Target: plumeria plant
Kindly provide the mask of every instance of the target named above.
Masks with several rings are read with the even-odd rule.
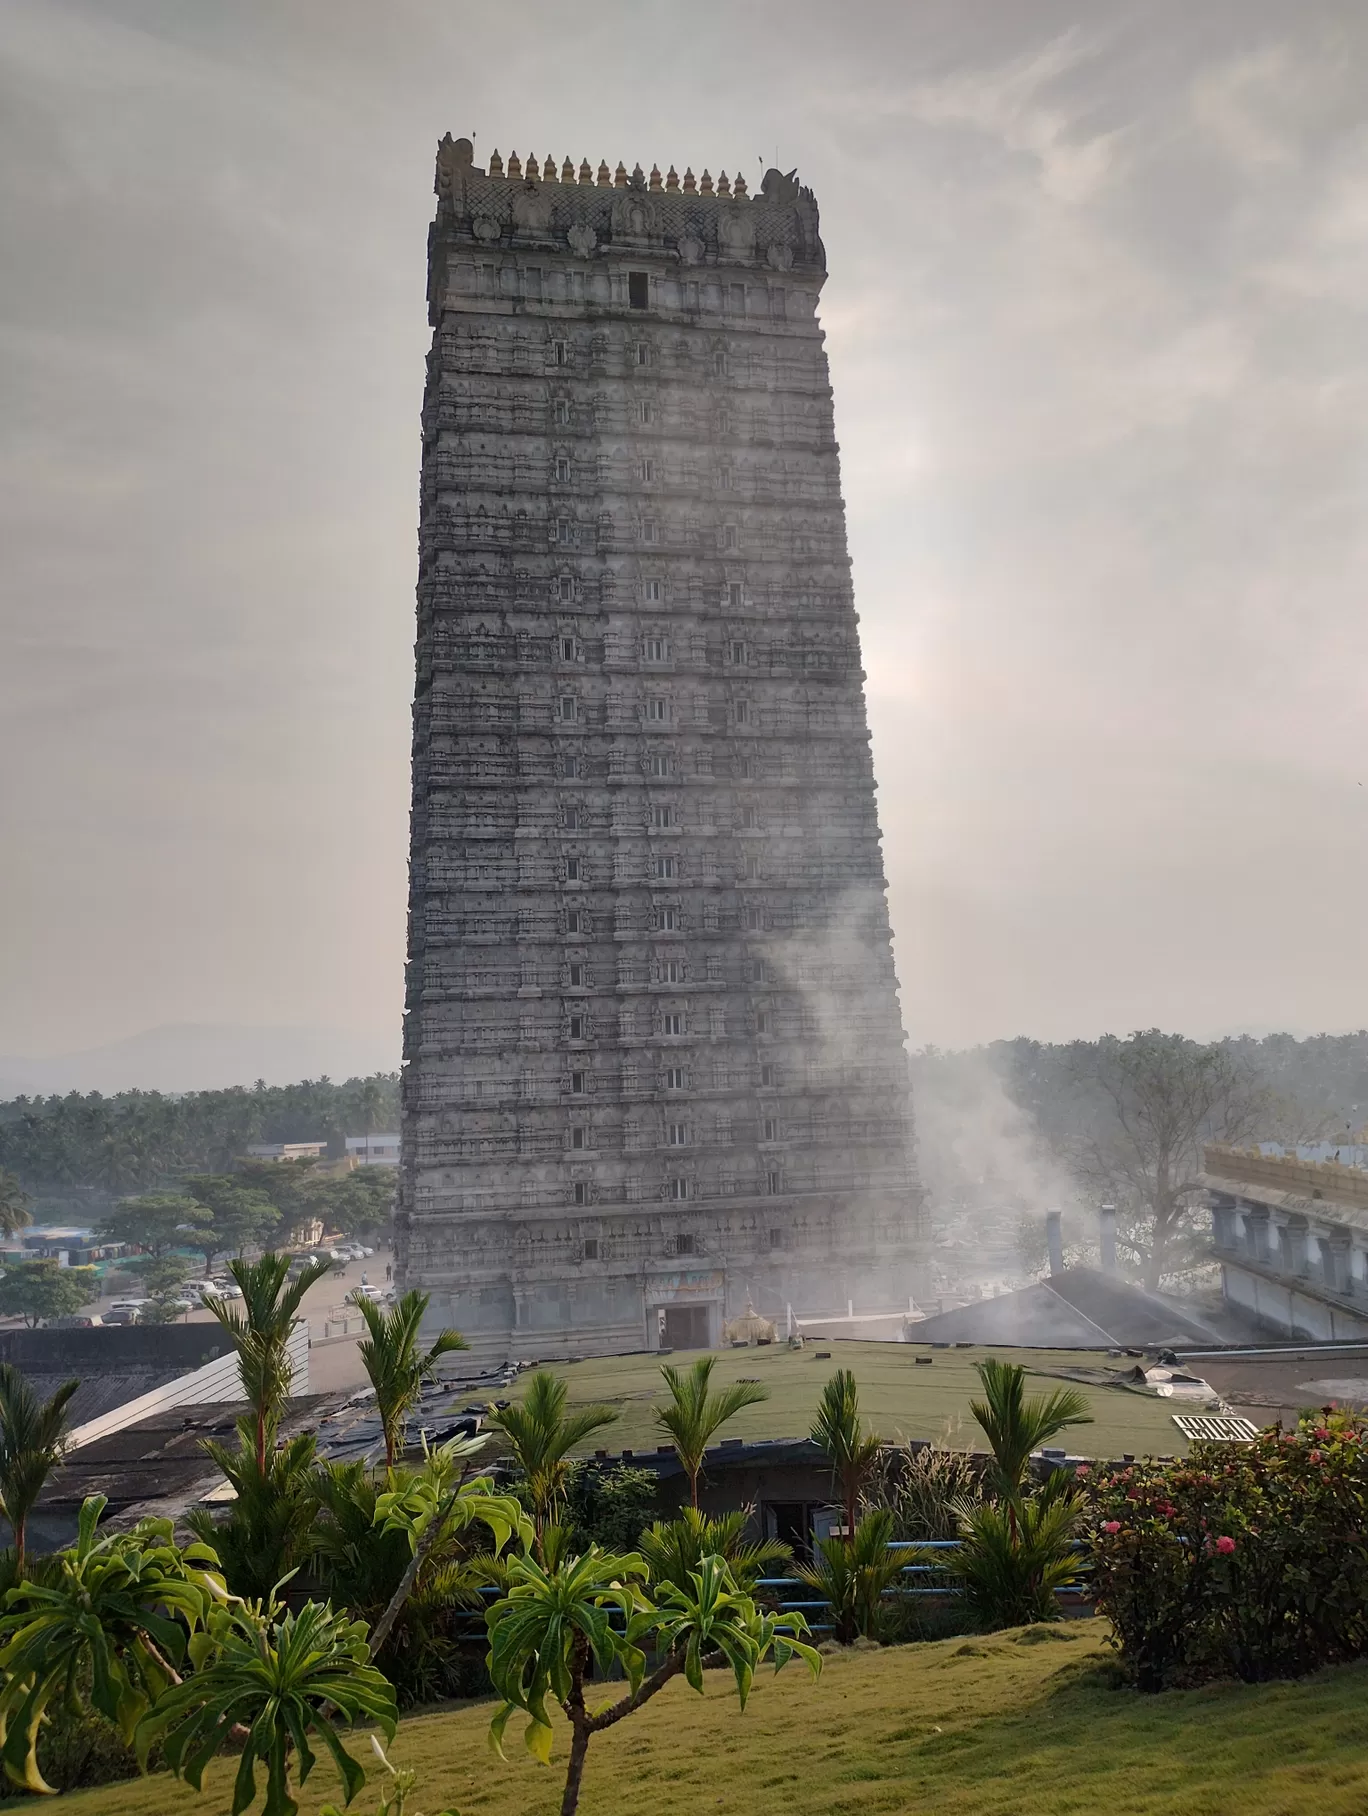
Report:
[[[800,1637],[808,1631],[801,1615],[766,1613],[736,1584],[724,1559],[705,1555],[684,1586],[665,1580],[650,1592],[648,1565],[639,1554],[606,1554],[593,1545],[583,1556],[559,1556],[559,1545],[543,1545],[544,1561],[530,1555],[510,1560],[508,1592],[487,1613],[490,1677],[503,1702],[491,1725],[491,1742],[499,1751],[508,1721],[519,1711],[527,1715],[524,1743],[536,1759],[549,1764],[553,1735],[548,1704],[555,1701],[569,1721],[571,1745],[560,1816],[575,1816],[591,1737],[633,1714],[677,1676],[701,1693],[705,1667],[716,1664],[730,1668],[743,1710],[758,1666],[771,1658],[776,1671],[797,1657],[817,1676],[821,1657]],[[592,1710],[585,1696],[593,1675],[604,1678],[617,1671],[625,1678],[625,1692]],[[647,1646],[659,1660],[648,1674]]]

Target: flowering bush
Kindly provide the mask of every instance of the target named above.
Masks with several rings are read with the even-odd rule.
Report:
[[[1247,1446],[1199,1445],[1181,1464],[1141,1464],[1100,1472],[1091,1485],[1090,1509],[1098,1608],[1111,1619],[1120,1653],[1140,1689],[1234,1674],[1248,1681],[1299,1674],[1368,1652],[1368,1421],[1330,1408],[1302,1418],[1295,1433],[1272,1427]]]

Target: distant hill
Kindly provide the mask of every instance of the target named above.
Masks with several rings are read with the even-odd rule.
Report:
[[[96,1048],[39,1059],[0,1055],[0,1100],[73,1091],[111,1093],[135,1089],[173,1093],[222,1089],[263,1079],[273,1086],[325,1075],[338,1080],[398,1070],[401,1043],[397,1026],[392,1039],[351,1029],[217,1024],[167,1024]]]

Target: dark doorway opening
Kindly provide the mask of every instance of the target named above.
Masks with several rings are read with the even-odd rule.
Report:
[[[665,1346],[682,1349],[708,1348],[709,1344],[708,1307],[701,1305],[666,1307],[664,1311],[662,1338]]]
[[[766,1536],[776,1538],[789,1545],[797,1559],[803,1560],[811,1556],[812,1530],[812,1510],[810,1504],[801,1502],[791,1503],[767,1503],[764,1512],[764,1525]]]
[[[649,305],[649,274],[642,272],[629,272],[629,306],[634,309],[647,309]]]

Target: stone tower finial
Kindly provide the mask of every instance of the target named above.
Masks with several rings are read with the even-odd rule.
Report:
[[[662,188],[662,177],[658,165],[653,163],[649,179],[649,187],[651,191],[659,192]]]
[[[615,186],[621,188],[628,186],[628,174],[624,165],[620,160],[616,169],[614,180]]]
[[[611,174],[605,160],[601,161],[597,173],[597,186],[603,187],[610,186],[612,181]]]
[[[563,185],[573,184],[575,180],[575,169],[572,160],[567,156],[563,162],[560,179]]]
[[[584,159],[579,166],[578,180],[581,185],[593,185],[593,171],[588,160]]]
[[[734,196],[740,199],[746,199],[747,195],[747,187],[746,180],[743,175],[738,173],[734,182]]]
[[[714,193],[713,181],[708,170],[705,168],[701,176],[700,191],[703,195],[710,195]]]
[[[683,192],[690,194],[697,193],[697,182],[692,171],[691,167],[687,167],[683,180]]]
[[[557,180],[555,160],[549,154],[544,161],[543,170],[544,180],[553,182]]]
[[[665,187],[668,192],[677,192],[679,188],[679,178],[675,168],[672,164],[665,178]]]
[[[721,196],[728,196],[730,193],[730,184],[726,171],[722,170],[717,181],[717,193]]]
[[[504,172],[503,161],[497,149],[492,152],[489,162],[489,175],[494,176],[502,176]]]
[[[516,151],[512,151],[509,156],[507,170],[508,178],[513,179],[522,179],[522,166]]]

